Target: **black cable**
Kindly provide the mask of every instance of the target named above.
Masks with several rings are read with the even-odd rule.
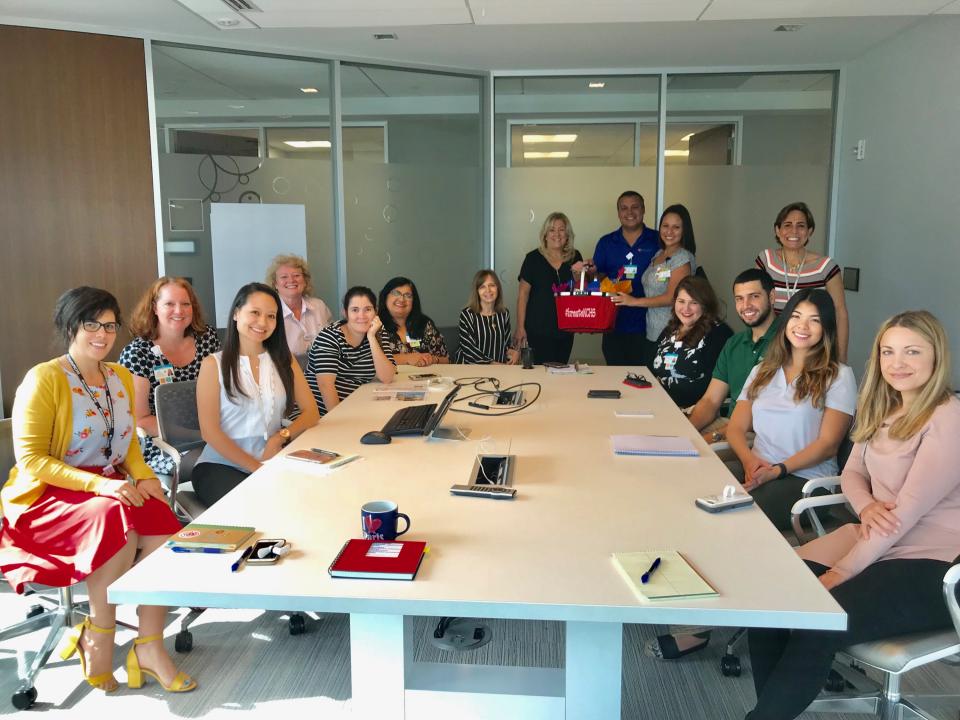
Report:
[[[534,404],[541,394],[542,388],[541,384],[537,382],[523,382],[512,386],[494,391],[481,391],[465,397],[457,397],[454,401],[454,403],[470,400],[474,398],[492,395],[497,395],[502,392],[507,392],[527,386],[536,386],[536,395],[521,406],[511,408],[507,410],[494,412],[479,412],[451,407],[448,412],[454,412],[486,417],[497,417],[512,414],[518,412],[527,408]],[[480,381],[489,380],[495,380],[492,378],[481,378]],[[490,410],[496,410],[498,406],[493,406]],[[474,378],[464,379],[467,380],[477,380]],[[463,383],[467,385],[474,383]]]

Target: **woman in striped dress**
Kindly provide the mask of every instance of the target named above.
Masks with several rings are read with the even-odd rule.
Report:
[[[779,247],[762,251],[756,258],[756,265],[767,272],[775,283],[775,298],[774,311],[778,316],[797,290],[822,288],[830,294],[836,311],[839,358],[840,362],[846,362],[849,332],[849,323],[840,268],[834,260],[828,256],[820,255],[808,249],[807,244],[815,229],[815,219],[805,202],[794,202],[784,207],[778,214],[774,223],[775,237]]]
[[[467,306],[461,311],[459,319],[459,345],[456,357],[456,363],[475,364],[517,364],[520,352],[509,347],[511,335],[510,314],[503,303],[501,282],[494,270],[486,269],[476,273],[473,279],[471,296]]]
[[[362,384],[378,379],[384,383],[391,383],[396,373],[396,364],[388,345],[388,339],[377,313],[376,297],[368,287],[357,286],[348,290],[343,301],[344,320],[327,326],[319,332],[308,353],[307,380],[316,401],[320,415],[324,416]]]

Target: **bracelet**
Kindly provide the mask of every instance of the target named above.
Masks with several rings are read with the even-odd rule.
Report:
[[[787,468],[785,464],[781,462],[776,464],[779,469],[779,473],[777,479],[784,478],[788,474]]]

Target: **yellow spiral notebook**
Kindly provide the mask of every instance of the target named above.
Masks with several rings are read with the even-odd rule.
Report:
[[[612,557],[615,566],[635,593],[641,600],[654,601],[715,597],[719,594],[686,560],[678,551],[661,550],[625,553],[614,553]],[[643,583],[641,578],[650,568],[657,558],[661,558],[659,565],[650,575],[647,583]]]

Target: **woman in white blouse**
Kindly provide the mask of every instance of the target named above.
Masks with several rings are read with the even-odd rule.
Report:
[[[290,440],[319,421],[319,412],[299,365],[292,357],[283,332],[278,330],[280,299],[274,289],[262,283],[250,283],[240,289],[232,303],[223,350],[204,359],[198,376],[197,395],[200,430],[206,444],[193,471],[192,480],[196,492],[206,506],[212,505],[278,452]],[[291,412],[295,401],[301,413],[288,427],[281,427],[281,419]]]
[[[784,309],[777,333],[771,341],[764,359],[749,375],[730,420],[727,433],[729,443],[743,465],[745,487],[779,530],[790,529],[790,508],[800,496],[803,484],[810,479],[838,474],[837,451],[849,429],[856,409],[857,389],[852,369],[838,361],[837,321],[834,303],[826,290],[802,289],[794,295]],[[752,448],[748,443],[747,433],[752,430],[756,435]]]

